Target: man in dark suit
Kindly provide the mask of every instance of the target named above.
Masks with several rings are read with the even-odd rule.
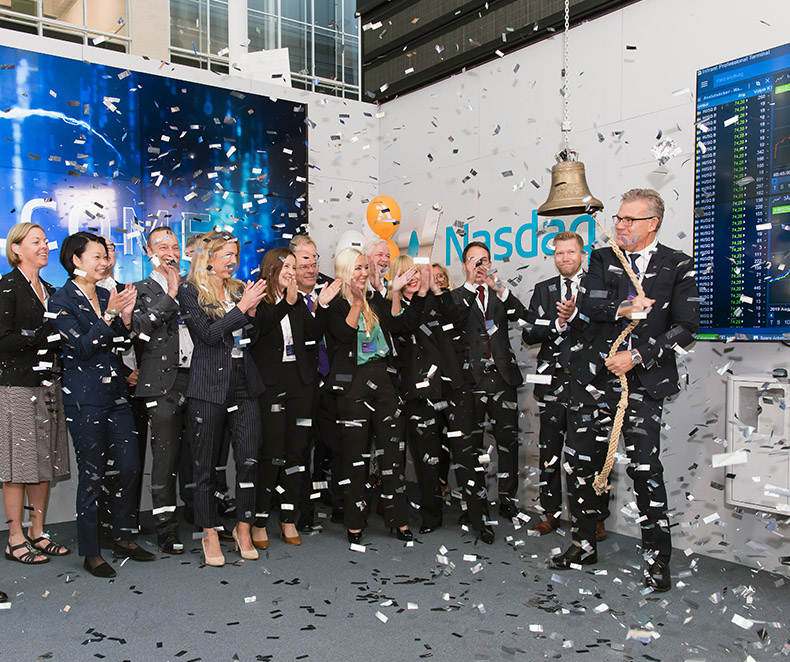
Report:
[[[604,464],[611,427],[621,391],[620,376],[626,376],[629,393],[622,432],[629,462],[627,472],[633,481],[642,534],[642,551],[646,559],[645,585],[658,592],[671,589],[670,566],[671,544],[662,464],[660,460],[660,435],[664,399],[680,391],[675,355],[694,342],[699,326],[699,309],[692,257],[658,243],[657,236],[665,211],[661,196],[651,189],[634,189],[625,193],[615,219],[615,238],[645,290],[640,297],[611,246],[593,251],[587,275],[583,278],[580,314],[590,319],[583,348],[571,358],[572,386],[568,446],[570,504],[573,523],[573,545],[549,562],[553,569],[597,563],[595,532],[599,502],[593,488],[593,480]],[[608,357],[610,347],[630,320],[641,321],[612,357]]]
[[[499,511],[501,516],[511,518],[518,514],[517,497],[519,474],[518,413],[517,390],[523,380],[511,346],[508,334],[508,323],[524,319],[526,312],[523,305],[495,276],[491,268],[489,248],[481,242],[471,242],[465,248],[462,256],[466,282],[452,293],[460,314],[457,328],[462,330],[466,375],[474,393],[476,427],[475,434],[483,435],[486,416],[490,419],[497,448],[499,485]]]
[[[549,533],[559,527],[562,508],[562,451],[566,436],[570,381],[569,366],[572,353],[580,348],[581,334],[586,325],[578,311],[578,293],[583,272],[584,242],[579,234],[565,230],[554,237],[554,263],[559,274],[536,284],[527,314],[527,324],[522,332],[523,342],[528,345],[539,343],[537,374],[530,381],[535,381],[534,394],[540,412],[539,453],[540,477],[540,507],[546,518],[534,525],[533,530],[542,535]],[[601,541],[607,537],[602,518],[597,524],[596,540]],[[608,514],[607,503],[601,503],[601,518]]]
[[[169,554],[182,554],[184,550],[178,534],[176,487],[179,462],[183,443],[189,443],[189,429],[185,394],[188,384],[189,369],[193,344],[187,327],[180,319],[177,298],[180,281],[179,270],[180,252],[177,238],[170,228],[161,225],[150,232],[146,252],[154,267],[149,277],[135,284],[138,294],[132,320],[139,360],[139,374],[135,396],[145,402],[150,422],[152,455],[151,486],[153,512],[158,543],[163,552]]]
[[[338,423],[336,396],[319,387],[322,380],[318,379],[314,395],[311,432],[303,460],[303,466],[310,467],[311,452],[313,454],[312,471],[304,471],[299,501],[299,515],[296,526],[299,532],[309,533],[316,529],[314,517],[315,511],[312,495],[319,491],[313,489],[313,483],[326,482],[326,470],[331,469],[330,497],[333,508],[332,520],[343,522],[343,490],[337,485],[343,473],[342,456],[342,432]],[[308,234],[299,234],[292,239],[289,246],[296,256],[296,277],[297,287],[311,313],[315,314],[320,289],[332,281],[319,271],[319,258],[316,244]],[[318,374],[324,378],[329,372],[329,362],[326,345],[323,339],[314,352],[310,352],[316,363]]]

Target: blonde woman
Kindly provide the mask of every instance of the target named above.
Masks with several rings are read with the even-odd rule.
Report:
[[[388,343],[389,333],[405,332],[418,322],[429,280],[427,271],[413,305],[406,314],[392,315],[392,305],[377,292],[367,292],[369,270],[367,257],[353,247],[338,252],[335,263],[336,276],[342,281],[340,296],[335,298],[325,311],[330,351],[330,371],[323,386],[338,395],[337,405],[343,429],[344,495],[344,520],[350,543],[359,543],[365,526],[365,484],[367,475],[369,431],[372,427],[381,448],[382,495],[385,505],[385,522],[404,542],[413,539],[408,523],[404,476],[405,444],[403,437],[403,417],[398,414],[398,396],[391,370],[392,350]],[[391,286],[397,294],[414,275],[413,270],[395,277]]]
[[[59,341],[51,324],[45,317],[48,301],[56,289],[39,277],[40,270],[48,264],[49,248],[44,228],[32,223],[19,223],[12,227],[6,239],[6,252],[11,271],[0,279],[0,408],[4,413],[5,423],[0,439],[0,480],[9,532],[6,557],[27,564],[46,563],[50,557],[69,554],[69,549],[50,540],[43,530],[50,481],[69,472],[68,445],[59,374]],[[29,539],[23,531],[23,513],[26,496],[30,509]]]
[[[433,263],[432,268],[434,280],[437,286],[442,290],[452,290],[454,287],[448,270],[445,266],[438,263]]]
[[[237,526],[232,530],[236,546],[244,559],[256,559],[258,555],[250,536],[255,509],[255,485],[261,437],[261,427],[258,400],[264,389],[248,347],[258,337],[253,324],[257,307],[265,292],[265,281],[245,284],[233,277],[239,263],[239,242],[231,233],[212,232],[204,234],[198,243],[186,281],[180,286],[178,296],[181,312],[194,343],[187,394],[189,414],[193,427],[194,512],[196,525],[204,530],[202,544],[206,565],[221,566],[225,563],[216,528],[219,524],[214,496],[215,473],[221,444],[226,425],[231,432],[236,463]]]

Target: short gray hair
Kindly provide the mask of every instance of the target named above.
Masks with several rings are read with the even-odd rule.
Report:
[[[370,255],[376,247],[380,244],[388,244],[386,240],[380,238],[376,238],[367,242],[364,247],[364,255]]]
[[[643,201],[647,204],[648,212],[652,218],[653,215],[659,219],[657,224],[656,231],[660,229],[663,220],[665,209],[665,205],[662,196],[656,191],[652,189],[646,189],[634,188],[622,194],[621,199],[621,203],[625,203],[637,201]]]

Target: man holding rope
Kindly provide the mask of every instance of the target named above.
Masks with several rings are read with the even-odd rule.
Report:
[[[646,561],[645,586],[659,592],[671,589],[670,567],[671,543],[660,449],[663,401],[680,390],[675,356],[694,342],[699,326],[699,309],[692,257],[658,243],[657,234],[663,220],[664,202],[656,190],[634,189],[623,194],[614,227],[616,245],[598,249],[591,254],[588,272],[581,283],[580,314],[590,320],[582,346],[574,352],[570,359],[571,382],[567,450],[573,543],[565,552],[550,559],[549,566],[557,570],[597,563],[595,528],[599,517],[597,492],[608,488],[606,482],[621,433],[629,462],[627,472],[633,481],[642,535],[642,551]]]

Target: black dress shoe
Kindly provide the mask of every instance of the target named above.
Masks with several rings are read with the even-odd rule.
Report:
[[[510,519],[514,518],[518,513],[518,509],[515,504],[509,501],[500,502],[499,511],[500,516]]]
[[[160,548],[163,553],[170,555],[179,555],[184,553],[183,545],[177,537],[173,536],[164,540],[159,543]]]
[[[463,512],[460,516],[458,520],[458,524],[462,526],[466,525],[470,525],[470,516],[468,510]]]
[[[581,548],[580,546],[573,544],[563,553],[553,557],[548,562],[548,568],[560,570],[569,569],[572,565],[592,565],[597,563],[597,550],[590,553]]]
[[[412,531],[408,528],[404,529],[396,528],[395,527],[394,532],[398,540],[405,541],[412,541],[414,538]]]
[[[422,525],[419,530],[419,534],[428,534],[433,532],[442,527],[442,523],[441,521],[437,523],[432,525]]]
[[[336,508],[332,510],[331,517],[331,522],[340,524],[344,523],[344,510],[341,508]]]
[[[647,588],[651,588],[656,592],[665,592],[671,589],[671,575],[669,563],[661,559],[655,559],[652,564],[649,564],[645,572],[645,579],[644,584]]]
[[[83,565],[85,570],[86,570],[94,576],[100,578],[113,578],[117,576],[116,571],[106,562],[102,562],[93,567],[89,563],[86,557]]]
[[[486,544],[490,545],[494,543],[495,539],[495,535],[492,527],[488,526],[484,526],[479,533],[480,540]]]
[[[127,547],[116,543],[113,548],[113,558],[128,558],[135,561],[147,562],[155,560],[156,556],[152,553],[133,543],[135,547]]]
[[[8,598],[7,594],[1,591],[0,592],[0,603],[3,603],[8,602]]]
[[[347,531],[347,538],[349,543],[354,544],[360,544],[362,537],[362,531],[355,532]]]
[[[300,515],[296,525],[297,531],[304,533],[309,533],[313,532],[314,523],[314,519],[312,514],[306,514],[304,513]]]

